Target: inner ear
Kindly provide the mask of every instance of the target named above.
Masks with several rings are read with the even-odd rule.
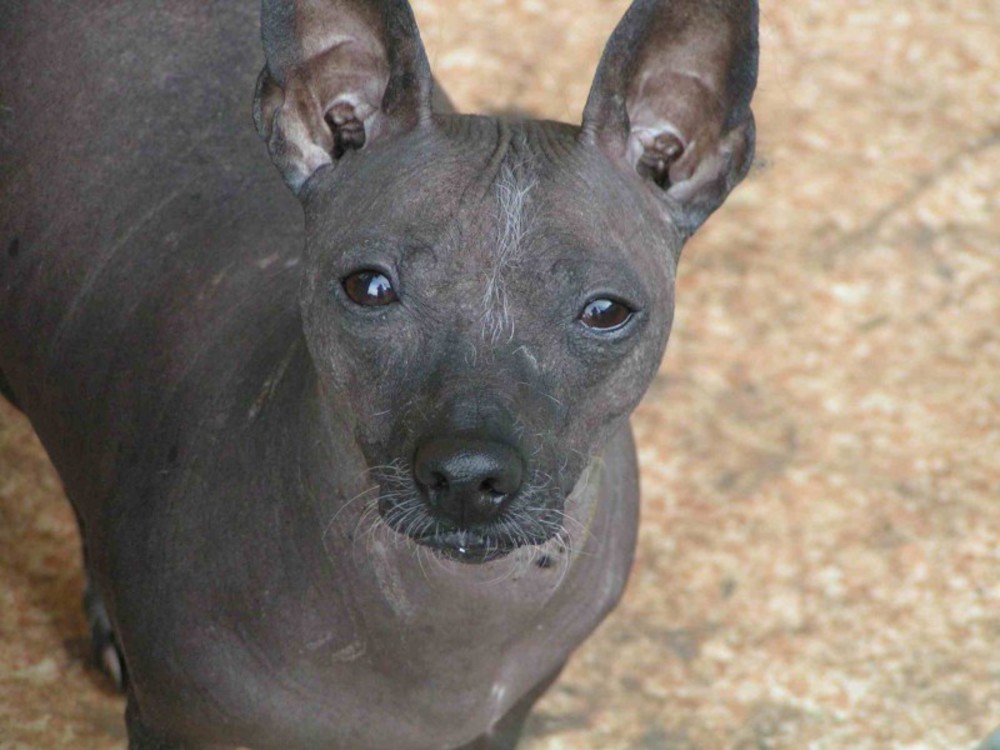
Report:
[[[752,161],[755,134],[750,102],[756,82],[758,10],[754,0],[636,0],[615,30],[602,57],[586,107],[581,138],[602,147],[612,158],[623,162],[672,198],[682,211],[678,219],[684,231],[693,232],[746,174]]]
[[[396,135],[429,119],[433,84],[411,7],[403,0],[264,0],[262,8],[262,37],[268,63],[259,76],[254,105],[254,121],[276,164],[295,193],[319,168],[335,162],[351,149],[358,149],[378,139]]]
[[[360,116],[356,105],[346,101],[339,101],[329,108],[324,116],[324,121],[330,130],[333,142],[331,152],[333,159],[340,159],[347,150],[362,148],[366,141],[364,119]]]
[[[633,164],[640,175],[650,180],[663,190],[668,189],[671,185],[670,169],[682,158],[686,148],[682,136],[669,127],[656,131],[636,132],[630,142],[630,154],[629,161]]]

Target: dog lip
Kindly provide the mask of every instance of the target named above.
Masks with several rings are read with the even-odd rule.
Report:
[[[479,535],[474,532],[464,531],[435,533],[413,538],[416,543],[432,548],[446,558],[470,564],[480,564],[501,558],[513,551],[514,547],[506,544],[496,543],[488,543]]]

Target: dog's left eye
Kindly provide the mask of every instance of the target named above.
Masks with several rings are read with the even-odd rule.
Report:
[[[604,298],[598,298],[587,303],[580,314],[579,319],[586,327],[605,332],[620,329],[629,322],[633,315],[633,310],[626,305],[615,300]]]
[[[386,275],[376,270],[363,270],[352,274],[343,279],[342,284],[347,296],[357,304],[365,306],[372,306],[387,305],[399,300],[390,280]]]

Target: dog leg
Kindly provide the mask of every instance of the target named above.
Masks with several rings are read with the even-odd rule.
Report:
[[[91,657],[95,666],[107,675],[119,691],[124,691],[127,686],[127,677],[124,661],[102,599],[88,576],[83,601],[83,607],[91,633]]]

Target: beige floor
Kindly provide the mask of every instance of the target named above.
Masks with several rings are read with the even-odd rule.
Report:
[[[756,105],[761,142],[759,167],[687,249],[681,270],[677,325],[662,371],[635,418],[643,468],[644,516],[639,557],[625,602],[580,653],[533,718],[526,750],[968,749],[1000,721],[1000,7],[996,1],[791,0],[764,3],[762,77]],[[85,627],[77,606],[82,587],[71,517],[51,470],[22,419],[0,406],[0,748],[122,748],[121,703],[83,663]],[[419,0],[416,7],[436,71],[464,110],[503,109],[577,120],[600,48],[626,3],[617,0]]]

